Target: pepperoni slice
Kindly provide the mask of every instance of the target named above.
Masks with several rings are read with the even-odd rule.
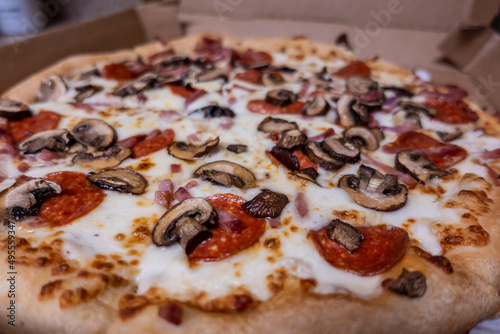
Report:
[[[32,134],[37,132],[54,129],[58,127],[60,120],[62,116],[54,112],[42,110],[36,115],[32,117],[29,117],[19,121],[14,121],[10,122],[10,128],[11,134],[16,144],[18,144]]]
[[[132,147],[133,152],[132,158],[135,159],[141,158],[155,152],[170,146],[174,140],[175,136],[175,132],[171,129],[167,129],[161,133],[159,130],[155,130],[143,140],[139,142]]]
[[[169,87],[173,94],[186,98],[188,98],[195,90],[191,88],[187,88],[183,86],[170,85],[167,87]]]
[[[225,193],[227,194],[219,194],[206,198],[215,208],[234,216],[241,221],[244,226],[238,233],[229,231],[218,227],[211,229],[213,236],[201,243],[189,256],[189,261],[194,262],[210,262],[220,260],[236,253],[241,250],[249,247],[255,243],[264,234],[266,223],[265,219],[259,219],[252,216],[245,212],[240,206],[247,201],[243,198],[233,194]]]
[[[272,56],[268,53],[264,52],[254,51],[250,49],[247,49],[245,53],[241,55],[240,60],[240,65],[245,66],[253,64],[260,62],[267,63],[271,64],[273,60]]]
[[[124,65],[122,64],[107,64],[109,65],[105,65],[101,72],[101,76],[107,79],[110,79],[119,81],[123,81],[132,80],[136,78],[136,74],[135,74]]]
[[[430,100],[425,103],[429,108],[434,108],[438,111],[437,115],[434,119],[445,123],[454,124],[460,124],[474,122],[478,120],[479,118],[477,114],[469,108],[469,107],[463,100],[459,100],[452,102],[441,101],[435,100]]]
[[[300,149],[297,149],[293,151],[294,154],[297,158],[299,162],[299,170],[301,170],[312,167],[313,168],[316,170],[318,170],[318,166],[311,161]]]
[[[359,61],[355,61],[345,66],[338,70],[335,74],[338,77],[346,79],[352,76],[358,76],[365,77],[369,78],[371,75],[371,69],[363,62]]]
[[[405,254],[407,250],[409,239],[407,232],[403,229],[396,227],[389,227],[385,225],[356,227],[364,236],[359,248],[352,253],[335,241],[332,240],[327,236],[325,227],[317,231],[310,231],[307,237],[311,238],[321,256],[329,263],[336,268],[362,276],[372,276],[388,270],[398,263]]]
[[[254,113],[266,114],[270,115],[281,114],[298,114],[302,113],[303,105],[304,107],[304,102],[301,101],[295,102],[283,107],[278,107],[268,103],[263,100],[250,100],[247,104],[247,109]]]
[[[260,70],[254,69],[249,69],[241,73],[236,74],[235,79],[236,79],[248,82],[254,84],[258,84],[262,73]]]
[[[40,227],[44,226],[55,227],[68,224],[81,217],[86,215],[100,205],[106,195],[104,191],[91,184],[86,178],[85,173],[64,171],[48,174],[43,179],[58,183],[63,189],[62,193],[48,199],[42,204],[38,215],[39,220],[37,221],[36,226]]]
[[[396,153],[402,150],[409,149],[414,150],[427,157],[438,167],[442,169],[448,168],[465,159],[468,155],[466,150],[456,145],[443,143],[431,137],[421,133],[413,131],[410,131],[400,134],[396,141],[383,146],[383,151],[386,153]]]

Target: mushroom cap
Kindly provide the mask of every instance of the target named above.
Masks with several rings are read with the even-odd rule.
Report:
[[[94,85],[84,85],[86,86],[76,87],[75,89],[78,93],[75,97],[76,102],[77,101],[82,101],[85,99],[90,97],[99,92],[103,90],[103,87]]]
[[[327,114],[330,109],[330,106],[328,102],[323,98],[319,96],[316,96],[309,100],[304,104],[303,109],[303,114],[309,116],[322,116],[326,114]]]
[[[123,161],[129,157],[134,153],[130,148],[118,145],[111,148],[111,154],[107,154],[104,152],[96,152],[92,153],[82,152],[74,156],[72,160],[72,163],[84,168],[95,169],[102,169],[116,167]]]
[[[219,142],[219,137],[207,140],[204,144],[199,145],[187,144],[183,142],[175,142],[167,149],[169,154],[179,159],[189,161],[193,161],[198,158],[201,158],[207,155],[218,146]]]
[[[297,95],[290,91],[285,89],[276,89],[269,91],[266,96],[265,101],[270,104],[274,105],[278,107],[283,107],[297,101]]]
[[[116,133],[113,127],[105,122],[99,119],[87,119],[77,124],[70,132],[74,139],[87,147],[91,151],[96,151],[103,150],[112,145],[116,140]]]
[[[413,124],[416,128],[422,128],[420,117],[418,113],[413,111],[407,110],[400,108],[395,108],[397,109],[393,112],[393,116],[394,124],[395,126],[399,126],[405,124],[405,123],[409,123]]]
[[[396,160],[395,165],[398,170],[408,174],[416,179],[419,183],[424,184],[430,179],[437,177],[442,177],[450,174],[450,173],[437,167],[433,162],[426,157],[421,155],[417,152],[409,150],[404,150],[397,153],[395,160]]]
[[[360,143],[365,149],[369,151],[373,151],[377,150],[379,146],[379,142],[384,138],[383,134],[380,129],[374,128],[368,128],[360,126],[354,126],[344,131],[343,135],[346,139],[355,143]]]
[[[294,122],[290,122],[286,120],[278,118],[275,118],[268,116],[260,123],[258,127],[258,131],[264,132],[267,133],[280,133],[285,131],[298,129],[298,125]]]
[[[327,235],[331,240],[335,241],[341,245],[345,248],[351,253],[357,250],[361,243],[364,236],[362,233],[353,226],[338,219],[334,219],[327,227],[325,231]]]
[[[52,151],[61,152],[66,151],[69,147],[68,145],[71,140],[71,137],[69,133],[66,129],[55,129],[53,130],[48,130],[35,133],[19,143],[18,148],[21,152],[29,154],[35,153],[43,149],[47,149]]]
[[[295,147],[304,145],[306,143],[307,139],[307,135],[305,134],[301,131],[297,129],[292,129],[294,130],[289,130],[282,132],[282,136],[277,144],[279,147],[287,149],[291,149]]]
[[[202,112],[205,118],[212,118],[229,117],[234,118],[235,114],[231,109],[226,107],[222,107],[216,104],[212,104],[199,109],[193,111],[188,114],[190,115]]]
[[[140,174],[132,170],[123,168],[115,168],[113,169],[108,169],[97,173],[91,172],[86,176],[87,180],[100,188],[118,191],[118,192],[129,193],[136,195],[143,194],[148,184],[147,180]]]
[[[229,186],[233,185],[243,189],[256,187],[256,179],[253,173],[246,168],[240,165],[229,161],[222,160],[216,161],[200,166],[194,173],[194,176],[202,178],[220,185]],[[220,176],[226,174],[229,176]],[[214,180],[213,175],[216,175]]]
[[[63,78],[56,74],[52,74],[43,81],[41,83],[36,98],[38,102],[46,102],[53,101],[58,99],[67,92],[67,86]]]
[[[30,108],[26,105],[20,102],[9,99],[0,98],[0,117],[6,118],[10,120],[19,120],[28,117],[32,115]]]
[[[241,205],[242,208],[249,214],[257,218],[276,218],[280,216],[284,208],[288,203],[289,201],[287,196],[283,194],[271,191],[267,189],[263,189],[258,195],[251,200]]]
[[[342,126],[351,127],[355,125],[360,125],[365,124],[369,121],[369,117],[368,112],[365,106],[361,105],[358,100],[354,95],[350,94],[343,94],[337,102],[337,111],[339,115],[339,120]]]
[[[285,82],[282,76],[277,75],[273,72],[265,72],[260,76],[259,80],[261,84],[267,87],[271,87],[282,84]]]
[[[324,151],[325,151],[332,157],[338,160],[342,161],[346,163],[354,163],[360,160],[360,150],[351,143],[342,138],[329,137],[324,139],[321,145]]]
[[[304,147],[304,152],[310,160],[326,170],[331,171],[336,171],[340,169],[344,166],[344,162],[339,160],[332,157],[326,152],[322,148],[320,143],[309,141]]]
[[[352,93],[357,94],[367,94],[378,89],[378,83],[372,79],[364,77],[358,76],[352,76],[346,79],[346,90],[347,90]]]

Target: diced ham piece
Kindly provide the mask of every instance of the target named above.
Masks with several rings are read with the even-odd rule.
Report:
[[[195,134],[191,134],[187,136],[187,139],[191,142],[198,142],[202,140],[202,138],[200,134],[198,133],[193,133]]]
[[[187,97],[185,103],[185,108],[188,108],[189,105],[199,98],[203,96],[208,93],[204,90],[196,90]]]
[[[192,180],[188,182],[184,187],[186,189],[191,189],[198,186],[199,184],[196,180]]]
[[[303,81],[303,82],[298,93],[298,95],[300,98],[305,97],[309,89],[310,85],[309,81],[305,80],[307,81]]]
[[[44,161],[50,161],[61,158],[59,157],[61,156],[57,153],[46,149],[42,149],[41,154],[40,152],[39,158]]]
[[[232,118],[230,117],[224,117],[223,119],[222,117],[220,124],[219,122],[219,127],[226,130],[230,129],[234,124],[234,122]]]
[[[297,196],[295,198],[295,206],[299,215],[303,218],[303,217],[307,216],[309,211],[307,202],[305,196],[303,192],[298,192]]]
[[[239,234],[240,233],[245,229],[245,227],[241,220],[240,220],[235,216],[228,213],[224,211],[217,209],[218,219],[217,223],[219,227],[230,232]]]
[[[494,150],[482,152],[479,156],[480,158],[488,160],[493,159],[500,158],[500,148]]]
[[[413,123],[409,122],[405,122],[404,124],[397,126],[390,127],[380,126],[380,129],[383,131],[389,131],[400,134],[406,132],[418,130]]]
[[[184,201],[186,199],[192,198],[192,197],[188,190],[183,187],[179,187],[174,193],[174,198],[180,202]]]
[[[280,218],[278,217],[276,218],[267,218],[266,220],[272,228],[278,228],[280,225]]]
[[[160,120],[164,122],[168,122],[169,123],[181,118],[182,118],[182,115],[176,111],[174,110],[162,110],[160,113]]]
[[[24,173],[31,169],[31,166],[28,164],[24,162],[22,162],[22,163],[18,165],[17,170],[23,173]]]
[[[165,191],[163,191],[159,190],[155,192],[154,197],[154,202],[168,209],[170,208],[170,205],[172,201],[172,193]]]
[[[178,164],[172,164],[171,163],[170,168],[171,173],[180,173],[182,170],[182,166]]]
[[[176,303],[168,301],[167,302],[160,306],[158,310],[158,315],[162,318],[168,322],[177,326],[179,326],[182,322],[183,310],[181,306]]]
[[[399,171],[393,167],[387,165],[373,158],[368,154],[363,154],[361,163],[366,164],[372,166],[376,169],[380,169],[385,174],[397,175],[400,182],[411,188],[416,187],[417,182],[414,178],[406,174]]]
[[[174,186],[171,180],[169,179],[168,179],[161,181],[158,185],[158,190],[162,191],[166,191],[172,193],[173,193],[174,189]]]

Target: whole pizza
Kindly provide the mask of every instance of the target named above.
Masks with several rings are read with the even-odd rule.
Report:
[[[496,119],[479,110],[460,87],[425,82],[413,73],[377,59],[360,60],[344,49],[299,39],[245,39],[206,34],[161,44],[155,43],[112,54],[68,58],[19,84],[0,98],[0,246],[3,254],[0,278],[1,333],[463,333],[500,311],[500,189],[500,128]]]

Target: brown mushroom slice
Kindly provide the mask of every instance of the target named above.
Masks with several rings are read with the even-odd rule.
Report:
[[[459,138],[463,135],[463,133],[460,129],[456,128],[453,132],[437,132],[438,135],[441,140],[445,142],[449,142]]]
[[[328,102],[323,98],[319,96],[316,96],[309,100],[304,104],[302,113],[307,116],[312,116],[310,117],[318,116],[322,116],[326,114],[330,110],[330,106]]]
[[[418,153],[414,151],[408,150],[404,150],[397,153],[396,158],[395,166],[398,170],[408,174],[416,179],[419,183],[424,184],[432,178],[441,177],[451,174],[444,170],[440,169],[430,160],[426,157],[422,156]]]
[[[313,167],[309,167],[298,171],[291,171],[290,174],[291,174],[298,177],[312,182],[317,184],[316,181],[316,180],[319,175],[319,173]]]
[[[416,113],[421,112],[425,114],[430,117],[434,117],[437,116],[437,110],[432,108],[428,108],[422,104],[416,103],[412,101],[405,100],[399,102],[399,106],[404,110],[416,112]]]
[[[288,121],[283,119],[275,118],[268,116],[260,123],[257,129],[262,132],[269,133],[279,133],[290,130],[298,129],[298,127],[297,123]]]
[[[94,85],[84,85],[86,86],[76,87],[75,89],[78,93],[75,97],[76,102],[77,101],[81,101],[92,96],[97,93],[103,90],[103,87]]]
[[[319,88],[323,89],[327,89],[332,81],[331,78],[327,78],[328,73],[326,67],[323,67],[322,71],[316,73],[312,76],[308,80],[310,84],[317,86]]]
[[[204,118],[212,118],[229,117],[234,118],[235,114],[231,109],[217,105],[215,104],[216,105],[211,105],[201,108],[189,113],[189,115],[202,112],[204,116]]]
[[[206,68],[204,69],[199,73],[195,76],[197,81],[200,82],[206,82],[215,80],[220,79],[226,79],[224,72],[220,69],[216,67],[212,67],[214,68]]]
[[[238,164],[228,161],[221,160],[209,163],[201,166],[194,172],[194,176],[203,178],[212,181],[211,176],[224,173],[230,176],[228,177],[217,176],[216,183],[226,186],[236,186],[243,189],[256,187],[256,179],[253,173],[246,168]],[[221,181],[227,182],[223,185]]]
[[[174,142],[168,149],[168,153],[173,156],[179,159],[190,161],[194,161],[195,159],[203,157],[207,155],[217,147],[219,143],[219,137],[207,140],[204,144],[199,145],[187,144],[183,142]]]
[[[408,197],[408,189],[403,185],[398,183],[397,176],[388,174],[384,175],[374,169],[364,165],[360,165],[357,176],[351,174],[345,175],[339,180],[339,187],[345,190],[356,203],[366,208],[374,209],[380,211],[394,211],[399,209],[405,205]]]
[[[118,145],[115,145],[111,150],[111,154],[107,154],[104,152],[98,152],[92,153],[82,152],[74,156],[71,162],[83,168],[94,169],[102,169],[116,167],[123,161],[129,157],[134,153],[130,148]]]
[[[70,76],[70,80],[75,81],[81,81],[90,79],[93,76],[99,77],[100,75],[100,73],[98,69],[96,68],[92,68],[92,69],[81,72]]]
[[[275,73],[271,72],[265,72],[259,77],[259,82],[263,85],[267,87],[271,87],[282,84],[285,82],[282,76],[276,75]]]
[[[242,208],[249,214],[254,217],[259,218],[276,218],[280,216],[283,210],[289,201],[287,196],[283,194],[274,192],[267,189],[263,189],[258,195],[251,200],[241,205]]]
[[[281,137],[277,145],[279,147],[287,149],[291,149],[295,147],[304,145],[306,143],[307,139],[307,135],[305,134],[301,131],[297,129],[293,129],[295,130],[288,130],[283,132]]]
[[[385,91],[390,91],[397,95],[398,96],[403,97],[401,96],[408,97],[413,97],[415,94],[410,90],[403,87],[391,86],[386,86],[381,88]]]
[[[352,142],[359,147],[363,147],[369,151],[373,151],[377,150],[379,146],[379,142],[384,138],[383,133],[377,128],[368,128],[360,126],[354,126],[344,131],[343,136],[348,140]]]
[[[336,171],[340,169],[344,166],[344,162],[331,157],[328,153],[323,150],[320,143],[310,141],[306,144],[304,148],[304,152],[311,161],[328,171]]]
[[[337,103],[337,111],[339,115],[339,120],[340,124],[344,126],[349,127],[356,125],[367,124],[369,120],[369,115],[367,110],[364,106],[359,103],[358,99],[354,95],[346,94],[341,96]]]
[[[287,168],[293,171],[298,170],[299,166],[299,162],[297,158],[293,153],[291,150],[282,148],[277,146],[274,146],[270,153],[282,164]]]
[[[334,219],[334,220],[330,222],[325,231],[328,237],[332,240],[338,243],[345,248],[351,253],[358,249],[364,236],[362,233],[353,226],[338,219]]]
[[[247,152],[248,150],[248,149],[247,145],[239,144],[232,144],[227,146],[227,150],[234,153],[238,154]]]
[[[425,293],[427,288],[425,275],[419,271],[410,271],[404,268],[403,267],[402,272],[398,278],[390,283],[388,289],[393,292],[412,298],[422,297]]]
[[[103,121],[99,119],[87,119],[77,124],[70,132],[74,139],[80,143],[86,146],[88,150],[93,151],[103,150],[112,145],[116,140],[116,134],[114,128],[110,125]]]
[[[69,148],[69,144],[71,140],[71,137],[69,133],[66,129],[55,129],[53,130],[48,130],[35,133],[30,136],[24,140],[18,145],[18,149],[22,152],[26,154],[32,154],[37,152],[43,149],[46,149],[57,152],[64,152]]]
[[[355,94],[367,94],[373,91],[378,90],[378,83],[375,81],[369,78],[357,76],[352,76],[346,79],[346,87],[347,91],[348,91]]]
[[[120,97],[124,97],[138,94],[140,92],[154,86],[158,77],[157,73],[150,72],[146,72],[137,78],[133,81],[124,83],[119,85],[114,89],[112,94]]]
[[[354,163],[360,160],[360,150],[356,147],[351,142],[347,141],[343,138],[327,137],[321,144],[321,146],[331,157],[346,163]]]
[[[265,101],[268,103],[278,107],[283,107],[297,101],[297,95],[292,92],[288,90],[282,89],[276,89],[269,91],[266,96]]]
[[[214,226],[217,219],[217,213],[214,207],[206,200],[202,198],[191,198],[185,200],[169,209],[159,220],[152,232],[152,240],[155,245],[160,246],[170,246],[178,242],[184,249],[187,256],[202,242],[212,236],[212,233],[208,230],[206,226]]]
[[[41,83],[36,98],[37,102],[45,102],[54,101],[58,99],[67,92],[68,88],[63,78],[57,74],[53,74],[48,77],[43,81]]]
[[[19,181],[10,187],[0,192],[0,219],[3,224],[7,224],[11,220],[20,220],[23,216],[30,215],[36,215],[39,211],[41,205],[46,198],[52,195],[61,193],[62,189],[57,183],[39,178],[33,179]]]
[[[396,108],[396,109],[393,114],[394,126],[398,126],[402,125],[406,123],[411,123],[416,128],[421,129],[422,127],[419,114],[416,112],[400,108]]]
[[[2,117],[11,120],[20,120],[31,116],[32,112],[28,106],[20,102],[9,99],[0,98],[0,117]]]
[[[97,173],[91,172],[85,178],[99,188],[113,190],[124,193],[128,193],[136,195],[143,194],[148,184],[145,178],[141,175],[133,170],[122,168],[116,168],[112,169],[108,169]]]

